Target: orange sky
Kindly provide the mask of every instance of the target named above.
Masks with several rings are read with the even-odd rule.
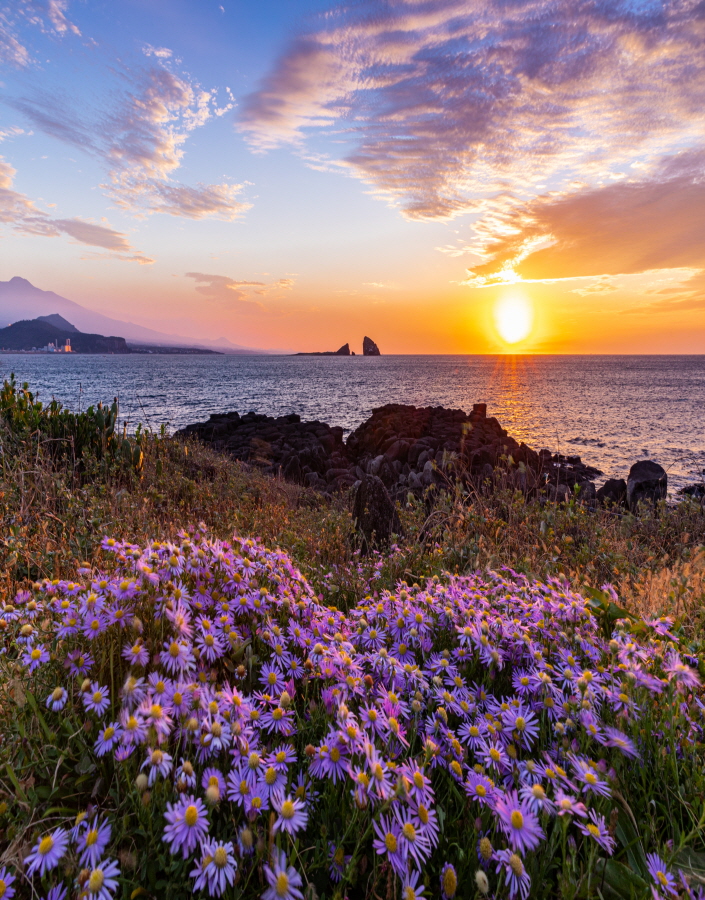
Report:
[[[367,333],[388,353],[705,353],[705,142],[702,113],[705,91],[705,23],[695,0],[610,0],[520,0],[509,7],[494,0],[399,0],[339,6],[320,0],[213,9],[179,0],[136,4],[115,0],[120,13],[68,0],[31,17],[7,0],[0,0],[0,63],[5,102],[0,111],[0,281],[18,275],[96,311],[195,340],[226,338],[239,345],[277,350],[333,350],[348,341],[358,352]],[[509,298],[534,323],[525,339],[509,344],[498,334],[496,309]]]

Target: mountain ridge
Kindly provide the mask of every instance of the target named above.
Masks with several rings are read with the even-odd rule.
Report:
[[[238,355],[263,355],[274,351],[237,345],[222,337],[217,340],[194,339],[160,332],[135,323],[122,321],[91,310],[52,291],[43,291],[21,276],[14,276],[8,281],[0,281],[0,325],[36,318],[47,319],[57,316],[84,333],[107,334],[122,337],[131,344],[182,347],[200,347]]]

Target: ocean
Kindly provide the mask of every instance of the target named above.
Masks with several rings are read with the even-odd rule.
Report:
[[[470,409],[475,402],[487,402],[488,411],[516,438],[535,448],[579,456],[604,472],[605,477],[626,477],[631,464],[639,459],[652,458],[668,471],[670,493],[686,484],[703,480],[705,467],[705,356],[397,356],[365,357],[94,355],[28,355],[0,353],[2,378],[13,372],[45,401],[54,397],[75,410],[119,397],[121,416],[132,428],[139,422],[156,429],[165,423],[170,431],[192,422],[206,420],[211,413],[235,410],[278,415],[295,412],[305,419],[318,419],[351,431],[369,416],[374,408],[390,402]]]

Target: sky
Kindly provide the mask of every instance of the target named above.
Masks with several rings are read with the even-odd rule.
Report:
[[[340,5],[318,0],[0,0],[0,281],[17,275],[104,314],[167,332],[282,351],[334,350],[346,342],[360,353],[363,335],[370,335],[386,353],[705,353],[705,0],[358,0]]]

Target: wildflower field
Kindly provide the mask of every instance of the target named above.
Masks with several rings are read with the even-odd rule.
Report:
[[[705,897],[705,767],[702,617],[702,510],[690,503],[636,520],[591,515],[575,503],[545,509],[514,496],[438,498],[436,506],[402,510],[407,536],[386,553],[360,558],[344,504],[331,505],[161,436],[113,453],[55,454],[34,421],[30,431],[4,425],[2,461],[3,576],[0,618],[0,897],[75,898],[201,897],[283,898],[630,898]]]

